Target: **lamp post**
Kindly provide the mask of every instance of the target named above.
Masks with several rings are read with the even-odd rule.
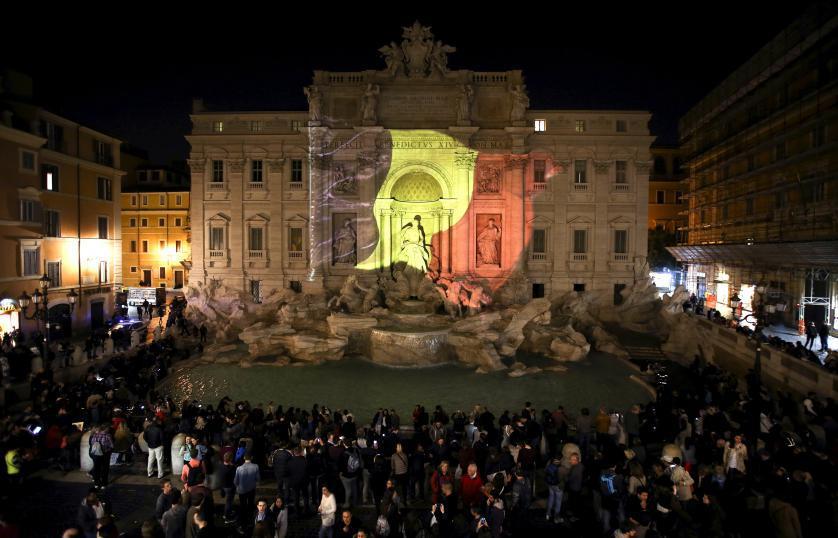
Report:
[[[729,300],[729,304],[732,310],[732,317],[734,321],[738,324],[737,310],[739,305],[741,301],[737,293],[735,291]]]
[[[31,297],[24,291],[18,299],[21,309],[21,313],[24,315],[25,319],[43,321],[44,325],[43,352],[42,360],[45,365],[49,358],[50,333],[49,328],[49,291],[50,279],[45,273],[39,280],[40,290],[36,288]],[[71,313],[74,309],[79,294],[73,289],[67,294],[67,298],[70,305]],[[34,309],[31,315],[27,314],[28,308],[30,304],[34,305]]]

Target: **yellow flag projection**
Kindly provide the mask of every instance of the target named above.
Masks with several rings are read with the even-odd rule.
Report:
[[[427,271],[430,260],[440,254],[432,252],[432,237],[453,227],[466,213],[472,200],[474,163],[478,154],[449,135],[431,130],[389,130],[390,165],[387,176],[377,194],[373,206],[373,212],[379,239],[372,253],[356,265],[359,270],[374,270],[402,262],[408,267],[421,272]]]

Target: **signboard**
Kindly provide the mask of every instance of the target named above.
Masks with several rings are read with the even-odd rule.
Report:
[[[146,300],[152,305],[158,305],[158,288],[146,287],[136,288],[128,288],[127,304],[130,306],[138,306],[143,304],[144,300]],[[165,294],[163,297],[163,302],[165,302]]]

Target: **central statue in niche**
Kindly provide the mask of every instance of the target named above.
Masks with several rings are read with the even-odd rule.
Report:
[[[425,232],[421,224],[421,215],[415,215],[413,221],[402,226],[400,239],[401,247],[398,260],[406,263],[404,273],[409,285],[410,298],[416,298],[419,285],[427,272],[430,255],[427,246]]]

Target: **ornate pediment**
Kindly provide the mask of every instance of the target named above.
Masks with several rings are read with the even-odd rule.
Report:
[[[384,58],[386,65],[386,71],[390,76],[405,75],[412,78],[424,78],[433,74],[446,75],[449,70],[447,66],[448,54],[455,52],[456,48],[435,40],[430,27],[423,26],[417,21],[410,27],[403,27],[402,42],[398,44],[393,42],[380,48],[379,51]]]

